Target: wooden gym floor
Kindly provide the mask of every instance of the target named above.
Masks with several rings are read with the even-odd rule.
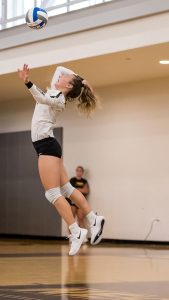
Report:
[[[73,257],[68,257],[68,242],[10,239],[1,239],[0,244],[0,300],[6,300],[10,299],[21,300],[64,300],[87,299],[104,300],[108,299],[125,300],[164,300],[169,299],[169,246],[160,247],[150,246],[146,248],[141,247],[115,246],[113,244],[103,243],[97,246],[84,245],[79,254]]]

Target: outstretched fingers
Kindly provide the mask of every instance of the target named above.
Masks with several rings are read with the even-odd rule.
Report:
[[[23,66],[23,70],[26,74],[27,72],[28,74],[29,70],[28,64],[24,64]]]
[[[25,82],[29,81],[28,80],[29,69],[28,64],[24,64],[22,68],[23,69],[18,69],[18,74],[21,80],[23,80]]]

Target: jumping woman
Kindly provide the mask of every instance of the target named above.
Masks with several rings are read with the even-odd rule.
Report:
[[[63,67],[58,67],[55,72],[51,84],[51,88],[45,93],[42,91],[31,82],[29,78],[29,69],[27,64],[24,64],[23,68],[18,70],[19,77],[26,85],[36,102],[35,108],[32,120],[31,134],[33,145],[38,155],[38,168],[41,181],[45,191],[45,195],[48,201],[53,204],[60,215],[65,221],[69,227],[70,233],[70,248],[69,255],[75,255],[79,250],[87,235],[87,229],[81,228],[79,227],[74,218],[69,204],[65,198],[69,198],[79,207],[86,217],[87,222],[91,236],[91,244],[93,245],[97,244],[101,241],[103,228],[105,221],[105,217],[96,215],[92,210],[82,193],[71,185],[63,164],[62,154],[62,150],[53,133],[53,130],[56,126],[56,121],[57,113],[61,112],[65,109],[67,101],[72,101],[76,99],[78,103],[78,109],[85,114],[89,115],[91,111],[95,109],[97,100],[89,83],[78,75],[72,71]]]

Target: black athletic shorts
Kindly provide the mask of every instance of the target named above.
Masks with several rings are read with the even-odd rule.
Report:
[[[49,138],[44,138],[44,139],[33,142],[33,145],[38,155],[45,155],[54,156],[60,158],[62,157],[62,150],[60,145],[57,140],[53,137],[47,137]]]

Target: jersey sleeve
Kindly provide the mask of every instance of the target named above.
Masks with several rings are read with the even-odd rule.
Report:
[[[65,108],[65,98],[63,94],[61,92],[54,96],[52,96],[47,93],[45,93],[35,85],[33,83],[29,82],[30,83],[26,84],[30,92],[37,103],[45,104],[50,106],[54,107],[60,111],[64,110]]]
[[[71,70],[61,66],[57,67],[57,68],[53,76],[51,83],[51,87],[53,88],[56,83],[59,79],[60,76],[65,75],[70,75],[75,74],[74,71]]]

